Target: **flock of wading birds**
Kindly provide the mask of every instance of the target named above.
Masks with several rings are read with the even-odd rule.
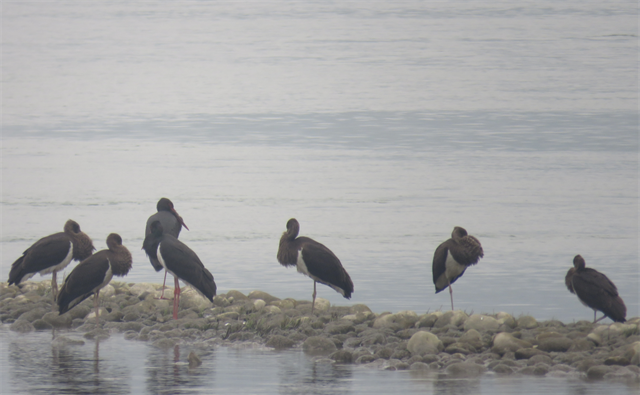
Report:
[[[109,283],[113,276],[125,276],[132,267],[132,257],[119,235],[111,232],[106,240],[108,249],[96,252],[91,240],[74,220],[67,220],[63,232],[47,236],[39,240],[26,250],[12,265],[7,283],[18,285],[38,272],[42,275],[52,273],[52,294],[61,315],[93,294],[97,320],[99,316],[98,302],[99,291]],[[166,270],[161,298],[163,298],[167,271],[175,277],[173,308],[173,318],[177,319],[180,292],[179,279],[190,285],[211,301],[216,294],[216,285],[212,275],[201,262],[196,253],[178,239],[182,227],[188,228],[168,198],[161,198],[157,204],[157,213],[150,216],[147,222],[143,248],[156,271]],[[349,300],[354,290],[353,282],[337,257],[326,246],[306,237],[298,237],[300,223],[292,217],[286,224],[286,230],[280,238],[277,260],[284,266],[297,266],[297,271],[313,279],[314,285],[312,308],[313,313],[316,295],[316,283],[326,284]],[[594,310],[594,323],[608,317],[617,322],[625,322],[626,307],[615,286],[605,275],[593,269],[585,267],[585,260],[577,254],[565,278],[567,289],[576,295],[582,303]],[[469,266],[477,264],[484,254],[480,242],[461,227],[455,227],[451,238],[439,245],[434,254],[432,269],[436,294],[448,287],[453,311],[452,284],[462,275]],[[58,293],[56,273],[64,269],[73,260],[81,261],[66,278]],[[596,311],[601,311],[605,315],[596,321]]]

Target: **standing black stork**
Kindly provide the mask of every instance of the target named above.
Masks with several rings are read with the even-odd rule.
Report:
[[[464,228],[455,226],[452,233],[452,237],[438,246],[434,254],[432,269],[436,294],[448,287],[450,294],[452,311],[454,308],[451,284],[461,277],[469,266],[477,264],[480,258],[484,256],[482,247],[478,239],[468,234]]]
[[[197,255],[190,248],[170,234],[164,233],[163,226],[160,221],[154,221],[151,225],[151,233],[145,237],[143,244],[143,248],[151,260],[155,259],[170,273],[174,276],[175,282],[173,312],[173,318],[177,320],[177,314],[179,303],[180,288],[178,279],[180,279],[197,290],[201,294],[211,301],[216,294],[216,286],[213,276],[204,266]]]
[[[325,246],[307,237],[297,237],[299,232],[300,226],[298,222],[295,218],[291,218],[286,225],[287,230],[282,234],[279,245],[277,256],[278,261],[285,267],[292,266],[296,266],[297,271],[309,277],[314,280],[314,286],[312,306],[312,314],[314,308],[316,296],[316,283],[319,282],[329,286],[349,300],[353,291],[354,293],[354,285],[349,275],[335,254]]]
[[[615,322],[626,322],[626,307],[623,301],[618,294],[616,286],[609,280],[607,276],[594,269],[586,268],[584,258],[580,255],[576,255],[573,260],[574,267],[570,268],[565,277],[565,284],[570,292],[576,294],[582,304],[594,310],[594,324],[608,316]],[[596,311],[604,312],[604,316],[596,320]]]
[[[90,256],[95,249],[89,236],[82,232],[78,223],[70,219],[64,224],[64,231],[50,235],[40,239],[25,251],[22,256],[13,263],[9,274],[8,285],[14,284],[19,285],[22,281],[30,278],[38,272],[41,276],[52,272],[52,295],[55,302],[58,293],[57,272],[62,270],[73,260],[80,261]]]
[[[132,256],[128,249],[122,245],[122,239],[117,233],[112,233],[107,236],[106,242],[108,249],[99,251],[83,261],[75,267],[65,280],[57,299],[57,303],[59,307],[59,314],[63,314],[93,294],[95,295],[94,300],[94,305],[96,312],[96,323],[98,322],[99,312],[98,305],[99,291],[109,283],[113,276],[123,276],[127,275],[132,266]]]
[[[173,203],[167,198],[162,197],[157,204],[157,212],[149,217],[146,224],[145,237],[151,233],[151,224],[155,221],[160,221],[165,232],[166,233],[178,238],[183,226],[188,230],[189,229],[175,209]],[[156,272],[162,270],[163,266],[156,258],[149,256],[150,261]],[[164,292],[166,281],[167,272],[166,269],[164,278],[162,291],[160,299],[164,299]]]

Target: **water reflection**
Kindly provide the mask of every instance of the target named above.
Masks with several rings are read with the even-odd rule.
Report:
[[[351,393],[353,375],[351,367],[346,365],[335,365],[330,361],[326,359],[318,359],[309,357],[299,352],[294,358],[282,358],[278,371],[279,388],[279,393],[284,394],[296,394],[300,393],[317,394],[342,394]],[[294,356],[294,354],[289,354],[289,356]]]
[[[189,368],[187,357],[194,347],[184,346],[176,345],[172,348],[164,349],[149,348],[145,364],[146,376],[146,387],[148,393],[169,393],[173,394],[194,393],[198,389],[211,388],[215,375],[208,363],[211,358],[206,358],[206,352],[199,349],[196,353],[202,357],[205,363],[200,367]]]
[[[53,330],[50,345],[51,355],[42,352],[45,348],[42,340],[38,341],[36,335],[25,335],[9,343],[8,351],[10,376],[14,387],[22,389],[30,393],[44,393],[48,394],[65,392],[103,394],[119,394],[132,393],[129,385],[131,378],[126,367],[111,358],[100,359],[100,341],[96,340],[94,346],[89,348],[82,344],[81,340],[57,334]]]

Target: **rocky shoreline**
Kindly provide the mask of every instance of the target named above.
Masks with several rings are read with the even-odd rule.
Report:
[[[23,287],[0,285],[0,321],[12,331],[23,333],[39,330],[63,329],[83,333],[86,339],[107,338],[113,333],[123,333],[127,340],[147,341],[155,347],[170,348],[178,344],[191,343],[204,350],[223,345],[254,343],[278,350],[301,348],[306,353],[341,363],[354,363],[381,370],[409,370],[419,373],[439,373],[457,377],[473,377],[492,372],[498,375],[516,374],[567,378],[616,380],[636,384],[640,383],[640,317],[631,318],[625,323],[599,324],[583,321],[567,324],[557,320],[539,321],[530,316],[514,317],[507,313],[467,315],[464,311],[435,312],[419,315],[412,311],[375,314],[366,305],[332,306],[324,299],[316,298],[316,311],[311,315],[311,302],[288,299],[279,299],[261,291],[254,291],[246,295],[234,290],[216,296],[212,304],[189,287],[181,293],[179,319],[172,320],[172,300],[159,300],[161,286],[154,284],[113,282],[100,292],[100,324],[96,326],[92,297],[63,315],[53,311],[49,281],[24,283]],[[61,334],[55,341],[74,341]],[[172,296],[172,289],[167,289],[164,294]],[[192,357],[197,366],[197,355]]]

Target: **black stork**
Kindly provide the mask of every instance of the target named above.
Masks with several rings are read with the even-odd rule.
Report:
[[[98,305],[99,291],[110,282],[113,276],[123,276],[127,275],[132,266],[132,256],[128,249],[122,245],[122,239],[117,233],[112,233],[107,236],[106,242],[108,249],[99,251],[83,261],[75,267],[65,280],[58,297],[57,302],[59,309],[59,314],[63,314],[93,294],[94,294],[94,305],[96,312],[96,323],[98,322],[99,312]]]
[[[160,221],[165,232],[166,233],[178,238],[183,226],[188,230],[189,229],[175,209],[173,203],[167,198],[162,197],[157,203],[157,212],[149,217],[146,224],[145,237],[151,233],[151,224],[155,221]],[[156,258],[149,256],[150,261],[152,265],[157,272],[163,269],[162,265]],[[162,291],[160,299],[164,299],[164,292],[166,281],[167,272],[165,271]]]
[[[459,277],[461,277],[469,266],[477,264],[480,258],[484,257],[482,247],[479,241],[474,236],[468,235],[464,228],[455,226],[452,233],[452,237],[438,246],[434,254],[432,269],[433,273],[433,280],[436,290],[436,294],[448,287],[450,294],[452,311],[454,310],[452,285]]]
[[[349,275],[335,254],[325,246],[307,237],[297,237],[299,232],[300,226],[298,222],[295,218],[291,218],[286,225],[287,230],[282,234],[279,245],[277,256],[278,261],[285,267],[296,266],[297,271],[311,278],[314,282],[314,286],[312,306],[312,314],[314,308],[316,296],[316,283],[318,282],[326,285],[330,287],[347,299],[350,299],[351,295],[354,291],[354,285]]]
[[[565,277],[565,284],[570,292],[576,294],[582,304],[594,310],[594,324],[608,316],[615,322],[626,322],[626,307],[619,295],[616,287],[607,276],[594,269],[586,268],[586,264],[584,258],[580,255],[576,255],[573,260],[574,267],[570,268]],[[596,311],[604,312],[604,316],[596,320]]]
[[[170,234],[164,233],[163,226],[160,221],[154,221],[151,225],[151,230],[150,234],[146,236],[143,244],[143,248],[150,259],[155,259],[170,273],[174,276],[175,280],[173,311],[173,318],[177,319],[180,292],[179,279],[190,285],[205,297],[211,301],[216,294],[216,286],[213,276],[204,266],[197,255],[190,248]]]
[[[57,272],[62,270],[73,260],[80,261],[90,256],[95,249],[89,236],[82,232],[78,223],[70,219],[64,224],[64,231],[41,238],[25,251],[12,265],[9,275],[8,284],[18,284],[30,278],[38,272],[41,276],[52,272],[52,295],[55,302],[58,293]]]

